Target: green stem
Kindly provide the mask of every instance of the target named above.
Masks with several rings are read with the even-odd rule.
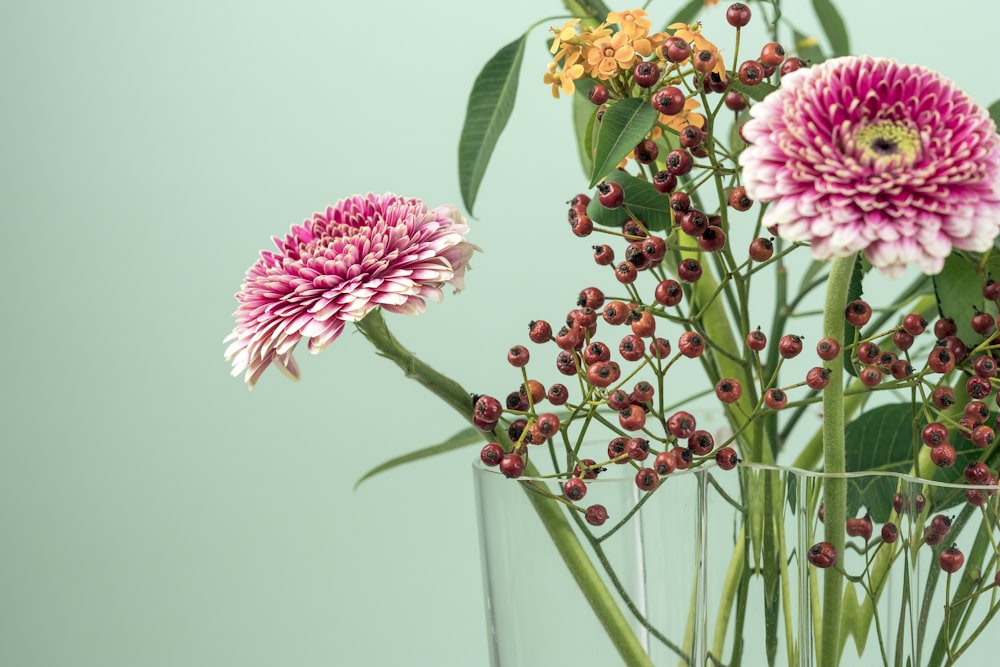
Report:
[[[567,566],[594,612],[626,664],[652,667],[652,663],[580,541],[574,532],[559,503],[533,492],[525,485],[525,492]],[[389,330],[379,310],[374,310],[363,319],[355,323],[358,329],[376,349],[378,354],[394,362],[408,378],[414,379],[471,422],[472,414],[471,395],[460,385],[417,358],[398,341]],[[529,462],[524,472],[529,476],[534,476],[538,473]]]
[[[846,511],[846,480],[836,474],[845,472],[844,368],[839,359],[830,365],[830,382],[823,395],[823,428],[824,472],[834,475],[824,480],[824,526],[825,540],[833,545],[838,555],[842,557],[844,551]],[[824,584],[820,663],[821,667],[836,667],[839,657],[843,571],[839,566],[827,568],[824,573]],[[835,259],[830,272],[823,321],[823,336],[843,341],[845,329],[844,311],[856,257],[852,256]]]

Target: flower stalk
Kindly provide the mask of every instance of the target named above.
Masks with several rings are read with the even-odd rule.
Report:
[[[844,528],[846,520],[846,479],[835,476],[846,471],[845,440],[844,365],[839,359],[830,364],[829,386],[823,391],[823,427],[824,472],[835,475],[825,479],[823,492],[825,541],[831,543],[839,557],[843,557],[845,538]],[[821,640],[820,645],[820,666],[825,667],[836,667],[839,657],[843,571],[838,565],[825,569]],[[831,266],[823,317],[823,336],[843,341],[845,330],[844,312],[854,267],[857,260],[856,254],[836,259]]]
[[[625,664],[641,667],[652,667],[652,663],[597,569],[575,533],[560,504],[524,485],[524,489],[533,508],[549,534],[563,561],[621,656]],[[378,354],[396,364],[407,377],[416,381],[455,410],[465,419],[471,422],[471,395],[458,383],[442,374],[410,352],[390,331],[378,308],[355,323],[356,327],[375,348]],[[536,477],[539,471],[528,461],[524,473],[529,477]]]

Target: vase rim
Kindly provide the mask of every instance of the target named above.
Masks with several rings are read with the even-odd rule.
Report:
[[[809,470],[792,466],[755,462],[740,462],[734,470],[745,469],[790,473],[798,477],[809,477],[821,479],[856,479],[866,477],[884,477],[896,479],[912,484],[923,484],[935,487],[967,490],[1000,491],[1000,485],[980,485],[963,482],[949,482],[924,478],[911,474],[892,471],[877,470],[836,473]],[[731,471],[723,471],[713,460],[701,466],[672,472],[662,478],[681,477],[688,475],[703,474],[712,471],[727,473]],[[496,468],[487,466],[478,458],[473,460],[473,468],[477,475],[481,473],[492,475],[503,476]],[[625,476],[618,477],[609,476],[588,480],[587,484],[618,483],[625,482],[634,483],[631,477]],[[551,482],[557,479],[552,476],[521,476],[516,481],[529,482]]]

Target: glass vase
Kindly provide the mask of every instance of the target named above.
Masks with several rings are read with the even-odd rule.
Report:
[[[608,631],[601,621],[618,614],[651,665],[819,665],[825,569],[810,563],[810,550],[825,539],[822,521],[823,488],[833,478],[803,470],[746,463],[728,471],[709,465],[664,476],[653,493],[638,490],[629,466],[615,466],[587,484],[587,494],[576,506],[604,505],[610,518],[597,528],[562,500],[559,480],[510,479],[478,463],[474,467],[491,665],[604,665],[628,663],[620,651],[622,628]],[[999,537],[997,487],[942,484],[891,473],[849,473],[839,477],[847,486],[847,516],[856,518],[833,567],[843,572],[839,665],[908,665],[989,664],[993,659],[1000,595],[997,583]],[[602,587],[614,602],[615,614],[591,602]],[[582,584],[574,575],[592,567],[595,575]],[[950,568],[963,559],[953,574],[942,569],[941,557]],[[865,516],[871,519],[871,535],[867,537]]]

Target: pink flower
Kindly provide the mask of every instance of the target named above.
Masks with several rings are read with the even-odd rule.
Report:
[[[953,248],[982,252],[990,248],[1000,229],[1000,137],[986,110],[940,75],[925,68],[868,57],[842,57],[784,76],[781,88],[750,109],[751,117],[742,130],[749,145],[740,156],[745,187],[750,198],[772,203],[763,219],[784,239],[810,243],[813,257],[824,260],[864,251],[866,258],[885,275],[897,276],[912,262],[927,274],[938,274]]]
[[[294,380],[300,373],[291,353],[300,340],[307,337],[310,352],[316,354],[337,338],[347,322],[359,320],[375,308],[408,315],[423,312],[426,298],[441,301],[443,284],[451,285],[458,291],[464,287],[464,275],[475,246],[465,240],[468,228],[457,209],[447,205],[429,211],[423,202],[389,193],[382,195],[352,196],[295,226],[284,239],[273,237],[278,252],[262,251],[260,259],[250,267],[237,298],[236,327],[224,342],[231,342],[224,355],[232,362],[234,377],[245,370],[245,380],[251,389],[272,361]]]

